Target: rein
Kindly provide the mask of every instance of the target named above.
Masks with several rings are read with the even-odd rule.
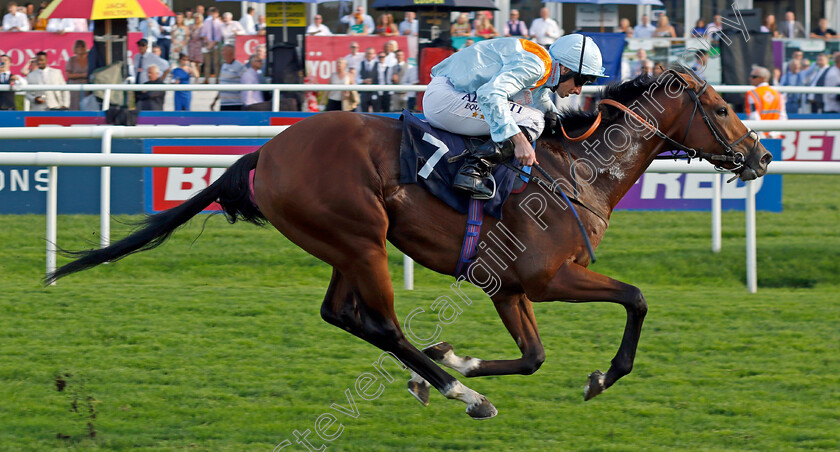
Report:
[[[575,203],[588,210],[602,220],[608,227],[609,223],[607,215],[599,209],[586,202],[579,198],[577,192],[571,197],[570,197],[558,187],[556,180],[549,175],[538,165],[533,165],[549,180],[546,181],[535,175],[528,173],[508,162],[502,164],[524,178],[532,180],[538,183],[550,186],[551,192],[556,194],[560,194]]]
[[[568,141],[575,142],[579,142],[584,140],[591,136],[599,126],[601,122],[602,116],[601,112],[599,111],[597,116],[593,123],[588,130],[581,135],[577,137],[570,137],[566,132],[561,122],[560,128],[563,135]]]
[[[736,166],[729,170],[737,175],[744,166],[746,158],[744,154],[732,148],[749,137],[754,139],[752,150],[754,152],[759,140],[759,136],[754,130],[748,129],[746,133],[731,143],[726,140],[723,134],[711,120],[699,100],[708,87],[708,82],[704,82],[701,89],[697,91],[691,89],[687,90],[689,96],[694,103],[694,107],[683,140],[679,142],[668,136],[655,126],[638,114],[619,102],[611,99],[603,99],[601,103],[618,109],[628,114],[674,148],[671,156],[661,156],[656,158],[677,158],[677,152],[682,151],[688,157],[689,163],[693,158],[704,159],[714,164],[716,169],[720,171],[726,170],[718,164],[730,162]],[[704,152],[702,148],[695,149],[684,144],[694,119],[698,110],[704,122],[715,140],[724,150],[723,155]],[[679,76],[685,83],[684,87],[689,88],[688,81],[684,75],[670,69],[670,72]],[[571,141],[579,141],[586,138],[594,132],[592,127],[583,136]],[[600,111],[595,124],[600,124],[601,115]],[[569,139],[564,130],[564,135]]]

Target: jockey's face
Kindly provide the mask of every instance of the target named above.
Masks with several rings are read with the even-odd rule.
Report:
[[[573,77],[559,84],[556,90],[556,94],[562,98],[564,98],[572,94],[577,94],[578,96],[581,92],[582,86],[576,86],[575,81],[575,77]],[[565,75],[572,71],[569,69],[561,65],[560,67],[561,75]]]

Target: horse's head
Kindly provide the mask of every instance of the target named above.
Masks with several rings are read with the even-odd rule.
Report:
[[[743,181],[753,180],[764,175],[773,155],[760,143],[759,136],[755,131],[748,129],[716,91],[707,82],[700,80],[690,69],[685,72],[672,70],[667,72],[674,74],[683,85],[689,99],[689,106],[681,112],[678,122],[685,121],[677,128],[685,131],[683,145],[696,151],[696,156],[708,160],[717,166],[734,172]]]

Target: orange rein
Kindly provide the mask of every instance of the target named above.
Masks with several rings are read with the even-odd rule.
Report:
[[[560,127],[562,133],[567,140],[574,142],[578,142],[582,141],[591,136],[601,123],[601,112],[599,111],[598,115],[593,123],[588,130],[581,135],[577,137],[573,138],[568,135],[565,130],[561,121]]]
[[[655,132],[655,131],[659,130],[642,117],[624,105],[614,100],[608,99],[604,99],[599,103],[613,106],[631,115],[646,127]],[[588,130],[578,137],[569,137],[561,123],[561,131],[566,139],[573,142],[580,142],[591,136],[601,123],[602,113],[599,111],[598,115],[593,123]]]
[[[655,132],[658,130],[655,126],[651,124],[645,119],[643,117],[636,113],[626,106],[616,101],[609,99],[604,99],[599,103],[608,105],[613,106],[623,111],[632,116],[646,127]],[[600,119],[600,113],[599,116]]]
[[[631,115],[643,125],[654,132],[658,132],[658,128],[626,106],[614,100],[608,99],[604,99],[599,103],[615,107]],[[587,131],[579,137],[573,138],[568,135],[561,123],[561,131],[566,139],[573,142],[580,142],[591,136],[600,124],[602,116],[601,112],[599,111],[598,115],[593,123]],[[690,86],[690,82],[684,74],[677,72],[673,72],[681,77],[687,86]]]

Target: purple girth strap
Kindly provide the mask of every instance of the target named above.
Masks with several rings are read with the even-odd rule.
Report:
[[[463,244],[455,274],[455,277],[463,276],[467,278],[466,274],[469,267],[477,253],[477,247],[483,219],[483,214],[484,200],[470,199],[469,208],[467,218],[467,224]]]

